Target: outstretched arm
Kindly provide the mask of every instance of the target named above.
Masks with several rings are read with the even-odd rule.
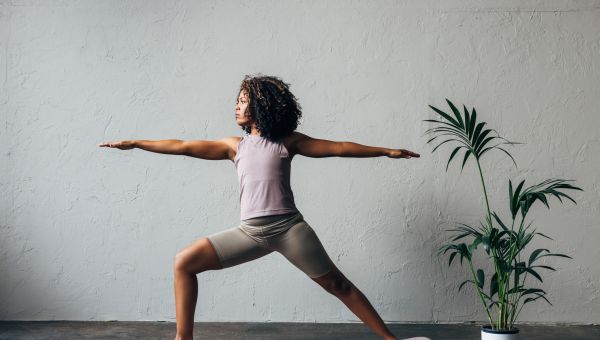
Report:
[[[158,153],[169,154],[182,154],[182,147],[183,141],[176,139],[170,139],[168,140],[124,140],[120,141],[108,142],[98,144],[99,147],[104,147],[117,148],[121,150],[129,150],[135,148],[143,149],[144,150]]]
[[[292,143],[295,153],[314,158],[329,157],[356,157],[356,158],[385,156],[392,158],[403,158],[420,157],[420,155],[411,151],[403,149],[393,149],[380,147],[368,146],[352,142],[341,142],[322,139],[317,139],[298,132],[294,132],[294,138]]]
[[[185,141],[176,139],[162,140],[129,140],[99,144],[99,146],[118,148],[124,150],[136,148],[158,153],[180,155],[184,155],[202,159],[213,160],[232,159],[235,153],[234,148],[236,137],[230,137],[217,140],[195,140]]]

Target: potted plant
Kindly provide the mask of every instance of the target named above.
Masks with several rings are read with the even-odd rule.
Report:
[[[541,269],[554,271],[554,268],[539,262],[543,257],[555,257],[572,258],[566,254],[553,253],[545,248],[539,248],[525,254],[527,247],[536,235],[552,239],[534,229],[530,230],[531,223],[526,225],[525,219],[530,208],[538,200],[549,208],[548,197],[555,196],[562,202],[561,195],[576,204],[572,198],[562,192],[566,189],[584,190],[566,183],[571,180],[552,179],[524,188],[525,179],[514,188],[510,178],[508,184],[509,208],[512,221],[507,223],[494,211],[490,210],[484,177],[480,163],[481,158],[487,151],[497,149],[507,154],[516,166],[516,162],[509,152],[499,146],[503,144],[524,144],[509,141],[499,136],[496,130],[484,128],[485,122],[478,123],[475,108],[470,113],[463,104],[464,115],[446,98],[453,115],[428,105],[444,119],[442,120],[427,119],[423,121],[438,123],[437,127],[429,129],[424,133],[436,134],[427,143],[431,142],[440,136],[450,136],[446,140],[436,146],[432,152],[445,143],[455,140],[459,145],[451,153],[446,166],[446,172],[452,159],[464,148],[465,152],[461,168],[461,172],[470,156],[473,156],[478,168],[485,201],[485,220],[475,227],[462,223],[452,229],[447,229],[451,234],[451,239],[437,249],[437,256],[448,254],[448,266],[451,266],[454,259],[460,259],[461,267],[464,259],[469,266],[470,278],[459,284],[458,291],[467,284],[472,284],[487,314],[488,324],[481,326],[481,339],[516,339],[519,329],[514,325],[517,317],[525,304],[542,299],[550,304],[543,289],[532,286],[528,281],[535,279],[542,283]],[[486,257],[491,268],[487,274],[484,268],[474,268],[473,257],[481,244],[481,253]]]

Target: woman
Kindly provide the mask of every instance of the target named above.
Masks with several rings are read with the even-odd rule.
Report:
[[[244,137],[231,137],[213,141],[201,140],[188,141],[174,140],[147,141],[141,140],[112,142],[98,145],[124,150],[137,148],[158,153],[184,155],[210,160],[230,159],[237,169],[240,187],[241,224],[212,234],[198,240],[177,254],[174,263],[174,286],[175,290],[177,339],[191,339],[198,287],[196,274],[209,270],[216,270],[230,267],[256,259],[275,251],[279,252],[328,292],[337,297],[370,328],[384,339],[396,339],[361,291],[341,273],[329,257],[316,234],[296,207],[290,184],[291,159],[297,154],[309,157],[378,157],[403,158],[420,157],[419,154],[403,149],[393,149],[366,146],[350,142],[338,142],[313,138],[295,131],[302,114],[300,105],[287,84],[277,77],[259,75],[246,77],[242,81],[236,104],[235,122],[245,131]]]

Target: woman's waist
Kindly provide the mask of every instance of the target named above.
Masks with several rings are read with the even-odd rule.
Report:
[[[252,227],[260,227],[264,228],[277,226],[291,222],[299,218],[303,218],[301,213],[298,210],[293,212],[288,212],[283,214],[271,215],[259,216],[241,220],[241,224]]]
[[[239,227],[243,231],[249,236],[261,238],[270,237],[281,234],[289,229],[293,226],[303,221],[303,216],[300,212],[290,213],[291,214],[262,216],[244,220],[242,220]]]

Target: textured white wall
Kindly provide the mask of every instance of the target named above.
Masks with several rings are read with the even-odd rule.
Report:
[[[11,320],[175,320],[172,267],[176,252],[201,237],[239,223],[239,193],[235,169],[230,161],[209,161],[137,150],[125,151],[96,147],[99,142],[124,139],[212,139],[243,134],[233,119],[235,97],[243,74],[274,74],[289,82],[305,111],[299,131],[320,138],[407,149],[421,153],[421,159],[359,158],[295,158],[292,179],[297,204],[340,269],[365,293],[386,321],[448,322],[486,319],[472,290],[458,294],[455,287],[468,273],[434,256],[434,247],[446,238],[443,231],[455,222],[474,223],[483,220],[484,205],[478,175],[472,162],[461,174],[457,162],[444,172],[450,146],[434,153],[423,132],[432,125],[421,120],[438,117],[427,104],[447,109],[444,97],[477,109],[478,116],[507,139],[527,143],[510,148],[520,167],[516,170],[502,152],[488,153],[482,162],[493,209],[507,217],[507,182],[526,178],[529,185],[551,177],[574,179],[586,192],[572,192],[579,205],[551,200],[551,211],[538,204],[529,215],[538,229],[556,240],[536,239],[535,245],[574,256],[574,260],[551,261],[559,270],[545,275],[544,285],[554,306],[541,303],[527,305],[520,321],[561,322],[596,322],[600,321],[599,210],[600,98],[600,1],[430,1],[39,1],[0,1],[1,200],[0,205],[0,318]],[[359,320],[342,304],[276,253],[248,263],[200,275],[196,321],[299,321],[338,322]]]

